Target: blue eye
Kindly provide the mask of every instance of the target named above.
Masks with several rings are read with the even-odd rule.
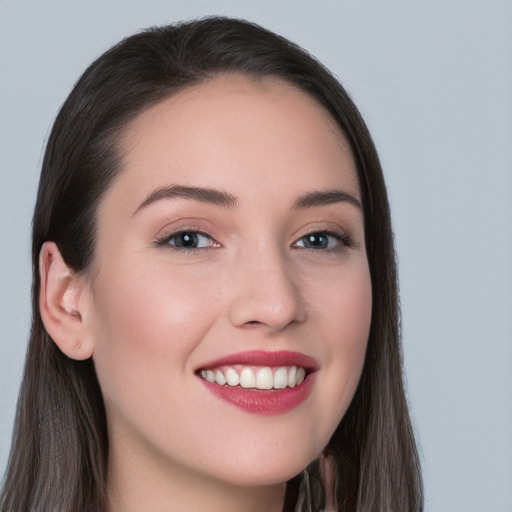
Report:
[[[310,233],[300,238],[294,245],[296,247],[314,250],[334,250],[341,247],[339,245],[350,246],[350,239],[345,235],[339,233],[325,232],[313,232],[315,233]]]
[[[158,245],[166,245],[181,250],[190,250],[203,249],[216,246],[216,242],[207,234],[191,230],[189,231],[184,231],[176,233],[166,237],[163,239],[158,241]]]

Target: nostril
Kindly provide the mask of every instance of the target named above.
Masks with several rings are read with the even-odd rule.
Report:
[[[262,322],[254,320],[252,321],[248,321],[243,324],[246,327],[256,327],[262,325]]]

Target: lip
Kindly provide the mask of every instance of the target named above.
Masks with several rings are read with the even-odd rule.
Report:
[[[237,353],[203,364],[197,371],[204,369],[220,366],[231,366],[235,365],[256,366],[299,366],[304,368],[310,373],[319,370],[319,363],[313,358],[301,353],[290,351],[264,351],[256,350],[254,351],[246,351]]]
[[[295,408],[305,401],[310,394],[316,379],[315,372],[319,369],[319,365],[315,359],[300,353],[288,351],[269,352],[265,351],[246,351],[215,360],[201,366],[196,373],[205,368],[212,368],[219,366],[245,365],[250,366],[299,366],[304,368],[307,373],[306,377],[300,385],[291,388],[267,390],[249,389],[238,387],[224,386],[209,382],[199,377],[203,385],[216,397],[247,412],[263,415],[271,415],[282,414]]]

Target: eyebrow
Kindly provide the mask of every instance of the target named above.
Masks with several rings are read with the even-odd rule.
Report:
[[[231,194],[221,190],[203,187],[175,185],[159,187],[150,194],[137,208],[133,214],[134,215],[140,210],[153,203],[165,199],[170,200],[178,198],[190,199],[227,208],[232,208],[236,206],[237,202],[237,198]],[[354,196],[341,190],[328,190],[326,191],[317,191],[309,192],[299,197],[295,202],[293,206],[294,209],[299,209],[323,206],[341,202],[346,202],[362,210],[361,201]]]
[[[155,202],[164,199],[168,199],[185,198],[229,208],[233,208],[236,204],[237,200],[234,196],[224,191],[209,188],[190,186],[173,185],[159,188],[155,190],[138,206],[133,215],[135,215],[138,211]]]
[[[362,205],[360,200],[354,196],[342,190],[328,190],[326,191],[315,191],[307,193],[299,197],[294,204],[294,208],[298,209],[315,207],[324,206],[340,202],[346,202],[362,210]]]

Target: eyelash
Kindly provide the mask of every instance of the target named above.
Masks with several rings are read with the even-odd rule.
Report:
[[[214,248],[222,247],[210,234],[193,228],[189,228],[180,230],[169,235],[166,235],[156,240],[155,245],[159,247],[166,247],[178,253],[190,255],[196,254]],[[328,230],[316,230],[305,234],[292,244],[292,247],[315,252],[322,252],[326,253],[341,252],[345,248],[350,248],[354,247],[351,237],[344,233]],[[176,240],[178,236],[191,235],[194,237],[204,237],[210,240],[208,247],[180,247],[170,241]],[[318,248],[308,247],[298,245],[300,241],[303,243],[309,237],[327,237],[335,240],[333,247],[322,247]],[[328,244],[333,245],[329,240]],[[343,245],[340,248],[339,244]]]
[[[319,251],[328,253],[335,252],[339,252],[343,250],[343,248],[350,248],[354,247],[351,237],[344,233],[328,230],[316,230],[308,233],[299,238],[293,245],[295,247],[301,247],[297,245],[300,241],[303,241],[308,238],[315,237],[326,237],[333,238],[337,242],[334,247],[318,248],[312,248],[304,247],[304,249],[317,252]],[[340,243],[343,247],[339,247],[338,243]]]
[[[211,235],[203,231],[191,228],[186,229],[182,229],[169,235],[166,235],[156,240],[155,243],[158,247],[166,247],[179,253],[188,254],[194,254],[213,248],[221,247],[219,243],[215,241]],[[177,239],[181,235],[192,235],[196,237],[204,237],[210,239],[210,245],[207,247],[193,247],[189,248],[185,247],[180,247],[170,243],[173,239]]]

